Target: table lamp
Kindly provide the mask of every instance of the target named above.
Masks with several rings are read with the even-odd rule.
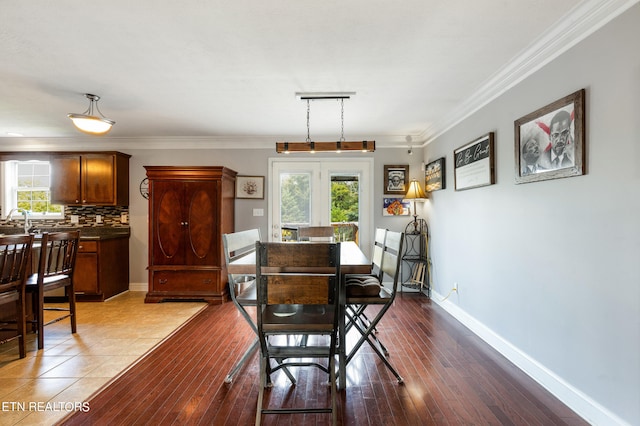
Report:
[[[426,201],[427,197],[425,193],[421,187],[417,179],[413,179],[410,183],[409,188],[403,200],[406,201],[413,201],[413,216],[414,218],[413,223],[414,229],[413,233],[417,234],[420,232],[417,219],[416,202],[422,202]]]

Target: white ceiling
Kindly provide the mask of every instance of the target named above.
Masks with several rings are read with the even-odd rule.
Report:
[[[168,138],[250,146],[254,141],[270,146],[277,140],[306,140],[306,103],[295,98],[295,92],[357,92],[344,106],[344,135],[347,140],[376,139],[379,146],[405,146],[410,135],[414,145],[424,143],[499,94],[620,13],[638,0],[323,0],[226,0],[176,0],[172,1],[116,0],[107,2],[31,0],[33,1],[0,1],[0,149],[25,147],[24,141],[80,141],[90,138],[76,131],[66,116],[69,112],[82,113],[89,105],[83,93],[97,93],[102,114],[117,122],[105,140],[136,139],[141,146]],[[337,140],[340,136],[340,104],[336,101],[312,101],[310,108],[310,135],[313,140]],[[11,132],[22,134],[23,138],[11,137]]]

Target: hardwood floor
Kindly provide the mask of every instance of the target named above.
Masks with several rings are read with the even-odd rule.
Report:
[[[515,425],[584,425],[583,420],[436,305],[421,295],[404,293],[399,296],[379,327],[379,337],[390,349],[392,361],[405,380],[400,386],[367,344],[347,367],[347,388],[339,393],[339,423],[343,425],[485,425],[492,424]],[[258,388],[257,353],[231,384],[224,384],[225,376],[253,339],[252,332],[231,303],[207,307],[172,336],[89,400],[90,410],[67,418],[65,425],[88,424],[102,425],[165,424],[245,425],[254,423]],[[316,401],[324,402],[329,389],[321,384],[327,377],[310,369],[295,369],[298,385],[292,386],[282,373],[274,376],[274,386],[267,393],[270,405],[313,406]],[[328,415],[278,415],[266,417],[264,425],[330,424]]]

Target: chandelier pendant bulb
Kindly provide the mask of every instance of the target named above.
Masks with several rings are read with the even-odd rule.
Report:
[[[91,135],[103,135],[109,132],[115,123],[116,122],[107,118],[101,113],[97,103],[100,99],[99,95],[89,94],[88,93],[84,95],[90,102],[88,109],[81,114],[71,113],[67,115],[72,121],[78,130]]]

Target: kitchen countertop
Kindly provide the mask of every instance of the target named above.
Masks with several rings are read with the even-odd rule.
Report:
[[[78,230],[80,231],[80,238],[83,240],[101,240],[119,238],[130,238],[130,227],[82,227],[78,228],[68,227],[57,227],[55,228],[37,228],[39,233],[44,232],[69,231]],[[23,234],[24,232],[23,228],[18,227],[0,226],[0,234],[5,234],[9,235],[16,234]]]

